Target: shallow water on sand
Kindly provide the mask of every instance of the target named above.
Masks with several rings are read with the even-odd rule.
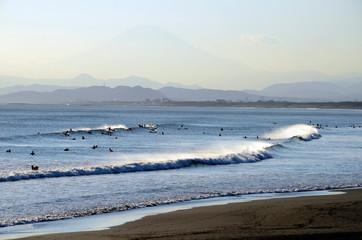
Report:
[[[313,196],[335,195],[344,194],[344,192],[320,191],[306,191],[304,192],[280,193],[265,193],[249,195],[243,195],[230,197],[212,198],[200,200],[196,200],[177,203],[146,208],[139,208],[126,211],[115,212],[76,218],[56,221],[39,222],[32,224],[27,224],[12,226],[0,229],[0,239],[14,239],[38,235],[68,232],[72,232],[93,231],[109,229],[110,227],[122,225],[126,223],[138,220],[145,217],[154,215],[195,208],[196,207],[224,205],[230,203],[250,202],[250,201],[266,199],[302,197]]]

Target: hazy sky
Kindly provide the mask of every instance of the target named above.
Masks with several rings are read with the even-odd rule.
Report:
[[[362,0],[305,0],[301,1],[279,0],[252,1],[238,0],[184,0],[180,1],[160,0],[77,0],[0,0],[0,75],[31,77],[73,77],[73,73],[61,72],[54,72],[52,76],[47,73],[28,71],[36,64],[43,64],[56,61],[85,52],[115,37],[133,27],[146,24],[160,27],[194,46],[215,56],[239,62],[253,69],[280,72],[306,70],[316,71],[326,74],[336,74],[346,72],[362,72]],[[114,78],[127,77],[114,73]]]

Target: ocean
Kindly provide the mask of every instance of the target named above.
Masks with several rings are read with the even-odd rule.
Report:
[[[235,108],[129,107],[111,106],[15,105],[0,105],[0,206],[0,234],[8,234],[12,226],[26,226],[30,224],[122,211],[126,212],[134,209],[216,198],[248,196],[258,194],[290,193],[362,187],[362,110],[283,109]],[[38,166],[38,170],[32,170],[32,166]]]

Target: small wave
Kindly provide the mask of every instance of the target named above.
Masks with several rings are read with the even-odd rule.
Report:
[[[7,176],[0,176],[0,182],[25,180],[45,178],[72,177],[78,176],[97,175],[116,174],[133,172],[150,171],[167,170],[184,168],[193,166],[194,165],[224,165],[244,163],[251,163],[260,161],[265,159],[272,158],[272,155],[266,150],[273,145],[260,145],[259,148],[254,149],[249,147],[245,149],[241,152],[215,156],[210,156],[192,157],[173,160],[158,160],[147,162],[139,162],[120,165],[103,166],[87,168],[76,168],[65,170],[59,170],[36,172],[30,172],[12,173]]]
[[[303,124],[295,124],[297,125],[293,125],[280,128],[270,133],[265,134],[263,137],[265,139],[289,139],[294,138],[305,141],[310,141],[314,139],[319,139],[321,136],[318,131],[314,126]]]
[[[277,143],[275,144],[274,144],[266,148],[266,149],[270,150],[269,149],[271,150],[278,149],[284,149],[285,148],[284,145],[280,144],[281,143]]]
[[[101,126],[93,128],[83,127],[76,128],[72,128],[65,130],[54,132],[42,133],[38,133],[38,135],[53,135],[62,134],[81,133],[87,133],[98,132],[103,131],[112,132],[120,130],[126,130],[128,131],[132,129],[123,124],[109,125],[106,124]]]
[[[328,185],[322,186],[310,186],[295,188],[270,189],[264,190],[237,191],[231,192],[217,192],[205,193],[194,196],[186,196],[176,199],[158,200],[146,202],[122,204],[114,206],[98,207],[82,211],[55,214],[51,214],[27,218],[11,219],[0,221],[0,228],[18,225],[39,223],[40,222],[45,222],[61,220],[102,214],[107,213],[123,211],[140,208],[150,207],[192,201],[199,200],[216,198],[221,197],[239,197],[245,195],[261,194],[280,193],[310,192],[313,191],[339,190],[362,187],[362,184],[355,184]]]
[[[100,131],[112,132],[120,130],[124,130],[128,131],[132,129],[123,124],[109,125],[106,124],[101,126],[93,128],[83,127],[76,128],[72,128],[65,130],[58,131],[52,132],[40,132],[28,135],[15,135],[7,139],[14,139],[27,137],[42,136],[50,136],[62,134],[83,133],[102,132]],[[2,140],[6,140],[7,138],[1,137],[0,138]]]
[[[125,125],[121,124],[113,125],[109,125],[105,124],[105,125],[99,127],[93,128],[76,128],[71,130],[76,132],[91,131],[100,131],[105,130],[103,131],[112,130],[127,130],[131,129],[129,128]]]

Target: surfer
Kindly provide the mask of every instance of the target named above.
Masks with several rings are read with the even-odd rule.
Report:
[[[37,166],[31,165],[31,169],[34,171],[36,171],[40,168]]]
[[[6,150],[6,152],[11,153],[11,149],[7,149],[9,150]]]
[[[29,154],[31,155],[35,155],[35,152],[33,151]]]
[[[113,151],[110,147],[109,150],[110,152],[114,152]]]

